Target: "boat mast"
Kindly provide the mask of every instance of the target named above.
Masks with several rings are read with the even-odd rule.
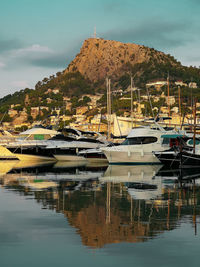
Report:
[[[110,206],[111,202],[111,183],[109,182],[107,182],[107,190],[106,205],[106,224],[109,224],[111,220],[111,206],[110,208],[111,204]]]
[[[194,111],[193,109],[194,113],[194,127],[193,142],[193,153],[195,153],[195,149],[196,141],[195,142],[196,136],[196,98],[194,101]]]
[[[139,119],[141,116],[141,107],[140,94],[140,90],[142,89],[138,89],[138,99],[139,103],[138,107]]]
[[[131,75],[131,129],[133,126],[133,78]]]
[[[181,103],[180,99],[181,101],[180,92],[180,86],[178,86],[178,90],[179,100],[179,110],[180,124],[180,128],[181,126]]]
[[[111,90],[110,83],[110,79],[107,78],[106,80],[107,88],[107,113],[108,129],[108,140],[110,140],[111,136]]]
[[[169,72],[168,74],[167,80],[168,90],[168,115],[170,118],[170,92],[169,79]],[[170,120],[169,123],[170,125]]]

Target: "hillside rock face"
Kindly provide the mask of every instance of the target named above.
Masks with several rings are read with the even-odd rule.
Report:
[[[171,60],[163,53],[150,48],[132,43],[123,43],[116,41],[106,40],[98,38],[90,38],[85,40],[79,54],[75,58],[69,65],[65,72],[74,72],[78,71],[86,78],[93,82],[101,81],[106,78],[106,76],[115,78],[119,77],[123,75],[124,71],[128,64],[133,66],[138,63],[148,62],[152,57],[157,59],[160,63]],[[175,63],[174,61],[169,63]]]

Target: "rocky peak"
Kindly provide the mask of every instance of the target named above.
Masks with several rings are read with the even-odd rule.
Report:
[[[122,74],[124,70],[124,66],[130,63],[133,67],[136,63],[148,62],[152,56],[152,55],[158,57],[161,61],[167,56],[163,53],[147,47],[140,45],[132,43],[123,43],[118,41],[106,40],[99,38],[90,38],[85,40],[83,44],[79,54],[75,58],[69,65],[65,72],[74,72],[79,71],[82,75],[90,80],[90,81],[95,82],[103,80],[106,76],[113,77],[118,77]]]

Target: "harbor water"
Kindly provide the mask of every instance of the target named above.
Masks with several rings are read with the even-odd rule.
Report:
[[[165,170],[161,165],[145,166],[126,166],[84,165],[74,163],[51,163],[39,166],[27,165],[13,162],[1,163],[0,174],[0,266],[4,267],[41,266],[91,266],[95,267],[110,266],[134,266],[138,267],[151,266],[157,267],[186,266],[199,266],[200,230],[200,170]]]

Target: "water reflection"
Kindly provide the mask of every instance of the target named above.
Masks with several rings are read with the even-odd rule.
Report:
[[[143,242],[156,237],[164,232],[177,228],[184,219],[189,218],[194,227],[194,231],[197,235],[197,217],[199,213],[200,195],[200,187],[199,183],[200,169],[190,170],[169,170],[163,169],[160,165],[156,166],[102,166],[91,165],[59,164],[48,163],[43,166],[35,166],[31,168],[27,165],[19,167],[19,165],[9,166],[2,174],[0,178],[2,186],[7,190],[11,190],[15,193],[19,193],[28,196],[32,196],[43,209],[51,209],[64,214],[71,226],[77,228],[77,233],[81,236],[82,242],[86,247],[99,248],[111,243],[130,242]]]

